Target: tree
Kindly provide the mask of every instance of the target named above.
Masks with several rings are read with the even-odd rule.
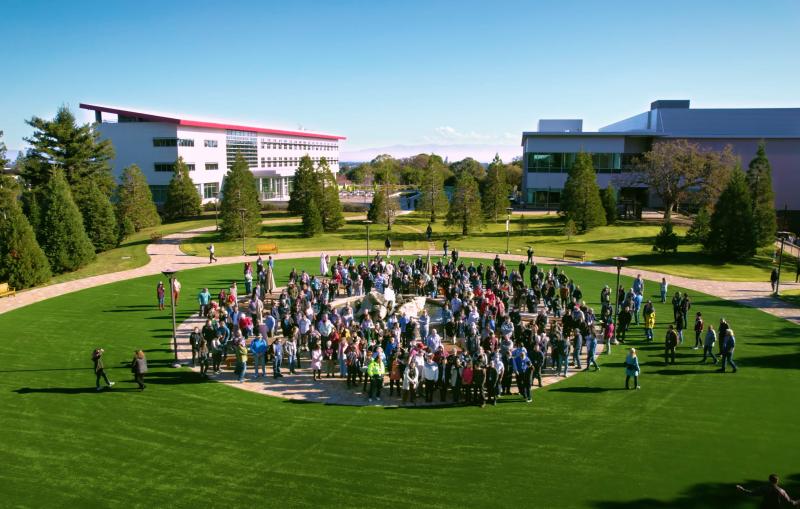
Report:
[[[41,246],[49,261],[54,273],[73,271],[86,265],[95,258],[95,249],[86,233],[80,212],[74,201],[67,182],[61,170],[56,170],[52,174],[44,192],[46,202],[42,214],[40,229],[37,233]]]
[[[580,232],[585,232],[598,226],[604,226],[606,222],[606,216],[600,196],[599,188],[596,181],[596,175],[592,165],[591,157],[588,153],[582,152],[577,155],[576,160],[569,172],[564,187],[561,199],[561,207],[568,220],[572,218]]]
[[[617,218],[617,197],[616,190],[610,182],[606,188],[600,191],[602,204],[605,212],[606,219],[606,223],[610,225],[614,224]]]
[[[94,130],[90,124],[78,125],[74,116],[66,106],[61,106],[53,120],[45,120],[35,116],[26,122],[34,129],[33,135],[25,139],[31,146],[27,153],[27,159],[22,176],[30,187],[37,188],[46,185],[52,172],[57,168],[62,169],[67,180],[72,188],[83,182],[94,180],[96,184],[107,196],[111,196],[116,186],[108,163],[114,156],[114,150],[110,140],[101,140],[98,132]]]
[[[565,224],[563,231],[564,234],[570,241],[572,236],[576,235],[577,231],[575,223],[573,219],[568,219]]]
[[[311,199],[317,197],[318,188],[315,173],[314,164],[311,158],[307,155],[301,157],[298,167],[295,173],[294,181],[288,205],[288,210],[290,214],[297,215],[303,215],[307,209]]]
[[[510,205],[508,197],[509,193],[509,188],[505,171],[505,166],[500,158],[498,154],[496,154],[486,173],[482,187],[482,201],[484,216],[497,222],[499,215],[503,214]]]
[[[708,207],[702,207],[695,216],[691,226],[687,232],[686,237],[687,241],[700,244],[705,245],[709,236],[711,227],[711,214]]]
[[[302,220],[303,232],[306,237],[314,237],[323,231],[323,223],[319,208],[313,195],[308,202],[308,209],[303,215]]]
[[[516,158],[509,164],[505,165],[505,169],[506,179],[510,190],[517,192],[521,190],[523,174],[522,166],[522,162],[520,158]]]
[[[762,141],[758,147],[756,156],[749,164],[747,175],[747,183],[750,190],[753,210],[753,221],[757,245],[766,246],[774,243],[777,229],[777,223],[774,200],[774,193],[772,185],[771,166],[765,151],[765,145]]]
[[[26,288],[46,282],[51,275],[49,262],[37,241],[33,229],[27,220],[17,200],[16,194],[7,187],[3,187],[0,193],[0,255],[0,281],[7,282],[14,288]]]
[[[660,197],[664,205],[664,221],[670,221],[673,208],[693,194],[695,203],[699,206],[712,206],[715,198],[726,184],[736,160],[730,148],[726,147],[722,152],[704,151],[696,144],[681,140],[655,142],[650,151],[646,152],[636,163],[637,172],[633,176],[634,182],[647,185]]]
[[[472,230],[481,228],[483,221],[483,217],[480,194],[478,190],[478,184],[472,175],[468,171],[463,171],[458,175],[454,192],[450,204],[446,220],[447,226],[460,226],[462,231],[462,235],[468,235]]]
[[[2,139],[4,133],[0,129],[0,174],[5,168],[9,162],[6,156],[6,146]]]
[[[422,174],[422,180],[420,190],[422,195],[418,203],[417,210],[425,212],[428,216],[429,222],[435,223],[439,216],[447,213],[448,203],[444,189],[445,173],[447,168],[441,158],[435,155],[427,157],[427,165]]]
[[[172,221],[194,217],[200,214],[201,210],[201,200],[198,191],[190,177],[188,167],[180,156],[175,163],[172,177],[168,186],[166,200],[164,204],[164,214],[166,219]]]
[[[129,219],[136,231],[160,224],[161,220],[152,197],[152,193],[145,177],[137,165],[131,165],[123,170],[117,192],[117,199],[116,203],[117,215],[121,224],[123,218]]]
[[[380,184],[376,186],[375,193],[383,194],[382,201],[382,210],[379,214],[387,224],[387,230],[391,230],[396,215],[400,207],[397,197],[393,196],[395,192],[396,174],[396,161],[392,158],[380,156],[373,161],[372,165],[375,171],[375,182]]]
[[[233,164],[223,179],[222,196],[219,212],[221,237],[228,240],[258,235],[261,231],[261,214],[259,196],[256,182],[247,162],[241,154],[237,153]],[[245,209],[243,221],[241,209]]]
[[[119,237],[117,219],[113,206],[107,195],[103,193],[94,181],[91,180],[77,187],[76,197],[81,206],[79,206],[82,216],[85,229],[97,252],[103,252],[118,246]]]
[[[730,260],[741,260],[751,257],[755,252],[757,243],[753,226],[751,195],[747,185],[746,178],[741,169],[737,168],[733,173],[726,187],[720,195],[710,221],[710,230],[705,247],[719,259]]]
[[[316,170],[316,174],[320,190],[321,202],[318,202],[324,231],[329,232],[338,231],[345,223],[342,205],[339,196],[338,185],[325,157],[321,157]]]
[[[385,197],[383,193],[379,191],[375,191],[366,218],[376,224],[382,223],[386,221],[386,210]]]
[[[468,172],[476,181],[482,181],[486,175],[486,171],[483,165],[474,159],[469,157],[468,157],[460,161],[455,162],[450,165],[450,168],[457,179],[461,173]]]
[[[677,252],[679,241],[677,234],[674,233],[673,226],[670,221],[664,222],[660,231],[655,238],[653,249],[661,253],[665,253],[669,251]]]

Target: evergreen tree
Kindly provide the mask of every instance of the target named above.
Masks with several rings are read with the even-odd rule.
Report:
[[[320,193],[322,200],[320,204],[320,211],[322,218],[324,231],[331,232],[338,230],[345,224],[342,205],[339,196],[338,185],[335,177],[330,169],[326,158],[321,156],[316,172],[321,188]]]
[[[753,220],[757,246],[766,246],[774,243],[777,229],[777,224],[774,199],[774,193],[772,185],[771,166],[765,151],[765,145],[763,142],[759,144],[756,157],[750,162],[747,174],[747,183],[751,193]]]
[[[382,192],[377,191],[373,194],[373,198],[370,205],[366,218],[376,224],[382,223],[386,221],[386,214],[385,197]]]
[[[307,237],[314,237],[323,231],[323,222],[319,207],[317,206],[316,199],[312,196],[309,201],[307,208],[302,217],[302,224],[304,235]]]
[[[395,216],[400,208],[398,199],[394,196],[396,185],[396,174],[395,169],[396,163],[393,159],[386,157],[380,157],[373,161],[373,166],[375,169],[375,180],[380,183],[375,190],[375,194],[379,193],[383,195],[382,200],[382,214],[380,214],[387,226],[387,230],[391,230],[393,225]]]
[[[261,214],[259,196],[255,178],[250,170],[247,162],[241,154],[237,154],[234,162],[224,179],[219,215],[220,219],[220,229],[222,237],[229,240],[244,237],[258,236],[261,231]],[[246,209],[243,224],[241,209]]]
[[[8,282],[10,286],[18,289],[30,287],[46,282],[50,277],[50,266],[44,253],[37,242],[35,234],[22,211],[15,193],[8,187],[4,186],[0,195],[0,249],[0,281]]]
[[[610,225],[614,224],[617,218],[617,194],[615,189],[610,182],[605,189],[601,190],[601,199],[605,213],[606,219],[606,223]]]
[[[137,165],[131,165],[123,170],[117,192],[117,215],[121,225],[124,218],[128,219],[137,231],[160,224],[161,220],[152,197],[146,178]]]
[[[735,168],[727,186],[720,195],[710,221],[710,230],[705,247],[719,259],[730,260],[741,260],[751,257],[755,252],[757,243],[753,226],[752,205],[751,197],[745,176],[740,168]]]
[[[109,198],[99,188],[94,181],[91,180],[78,186],[75,194],[82,216],[85,229],[97,252],[102,252],[117,246],[119,238],[116,214]]]
[[[687,240],[692,243],[697,243],[706,246],[711,226],[711,214],[707,207],[702,207],[695,216],[692,224],[686,235]]]
[[[38,188],[46,185],[54,169],[61,168],[69,184],[74,190],[75,186],[92,179],[107,196],[111,196],[116,186],[108,163],[114,156],[114,150],[110,140],[101,140],[99,134],[90,124],[78,125],[74,116],[67,107],[61,106],[53,120],[45,120],[35,116],[26,122],[34,129],[33,136],[25,139],[31,146],[26,155],[27,160],[22,172],[22,177],[31,188]]]
[[[314,198],[316,202],[318,198],[318,188],[313,161],[307,154],[300,159],[298,169],[296,170],[292,189],[288,205],[288,210],[290,214],[297,215],[303,215],[307,209],[311,199]]]
[[[428,157],[425,169],[422,173],[421,180],[421,198],[418,202],[417,210],[423,211],[428,215],[430,223],[435,223],[439,215],[446,214],[448,207],[448,202],[444,189],[445,173],[449,171],[440,156],[433,155]]]
[[[121,244],[124,240],[128,238],[136,232],[135,226],[129,217],[121,217],[117,216],[118,226],[118,243]]]
[[[660,231],[655,238],[654,249],[655,250],[661,253],[665,253],[669,251],[676,252],[679,242],[678,236],[674,232],[673,226],[671,221],[664,222]]]
[[[188,167],[180,156],[175,164],[173,175],[168,186],[166,200],[164,206],[164,213],[167,220],[173,221],[195,217],[201,213],[201,200],[198,191],[190,177]]]
[[[38,235],[42,248],[48,259],[53,272],[58,273],[73,271],[86,265],[95,258],[95,249],[86,233],[80,212],[74,201],[67,182],[61,170],[56,170],[51,176],[45,191],[46,203],[42,208],[44,212],[41,218],[41,225]]]
[[[482,201],[484,216],[487,218],[497,222],[498,216],[503,214],[510,205],[508,197],[509,193],[509,188],[505,171],[505,166],[497,153],[489,166],[482,186]]]
[[[561,198],[561,206],[563,211],[568,219],[573,219],[580,232],[585,232],[598,226],[604,226],[606,222],[606,216],[600,197],[599,188],[596,181],[596,175],[592,165],[591,156],[587,153],[582,152],[577,155],[576,160],[568,175]]]
[[[467,235],[472,231],[481,227],[483,223],[483,216],[480,195],[477,182],[469,172],[463,171],[458,175],[455,188],[446,219],[446,225],[451,226],[455,225],[461,227],[462,235]]]

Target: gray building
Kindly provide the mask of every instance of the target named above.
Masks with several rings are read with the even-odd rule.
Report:
[[[646,188],[631,185],[634,159],[649,149],[656,140],[685,139],[709,149],[720,150],[728,144],[740,158],[744,169],[755,155],[759,142],[764,141],[773,172],[773,182],[777,209],[800,210],[800,108],[691,109],[689,100],[659,100],[651,103],[650,110],[601,128],[596,132],[583,132],[581,119],[540,120],[537,131],[523,132],[522,139],[524,169],[522,199],[527,206],[539,208],[557,208],[561,192],[576,155],[581,151],[591,153],[600,188],[611,182],[619,189],[622,200],[635,206],[658,206],[658,201]]]

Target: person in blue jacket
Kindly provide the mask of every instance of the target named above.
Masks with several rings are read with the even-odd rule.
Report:
[[[634,378],[634,385],[636,389],[640,389],[638,379],[640,372],[640,368],[638,359],[635,348],[631,348],[625,360],[626,374],[626,384],[625,382],[626,389],[630,389],[629,384],[631,376]]]
[[[737,373],[737,367],[733,361],[733,358],[735,346],[735,337],[732,329],[728,328],[725,333],[725,336],[722,341],[722,367],[717,371],[721,372],[725,372],[726,364],[730,364],[733,372]]]
[[[253,356],[255,376],[256,379],[263,375],[266,377],[266,368],[265,357],[268,347],[267,343],[260,333],[257,333],[255,338],[251,343],[249,348]],[[261,366],[261,375],[259,375],[259,366]]]

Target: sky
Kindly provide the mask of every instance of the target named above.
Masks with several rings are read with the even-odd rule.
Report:
[[[754,2],[733,0],[649,2],[635,1],[372,1],[114,1],[110,2],[5,0],[0,19],[0,43],[4,74],[0,82],[0,129],[10,150],[22,149],[31,131],[24,121],[34,116],[51,118],[59,106],[68,105],[87,123],[93,116],[77,109],[80,102],[186,114],[196,118],[229,119],[244,124],[330,132],[346,136],[341,156],[401,146],[447,153],[449,147],[464,151],[521,155],[520,136],[523,130],[535,130],[539,118],[583,118],[586,131],[647,110],[655,99],[690,99],[693,107],[800,107],[800,3],[796,0]]]

